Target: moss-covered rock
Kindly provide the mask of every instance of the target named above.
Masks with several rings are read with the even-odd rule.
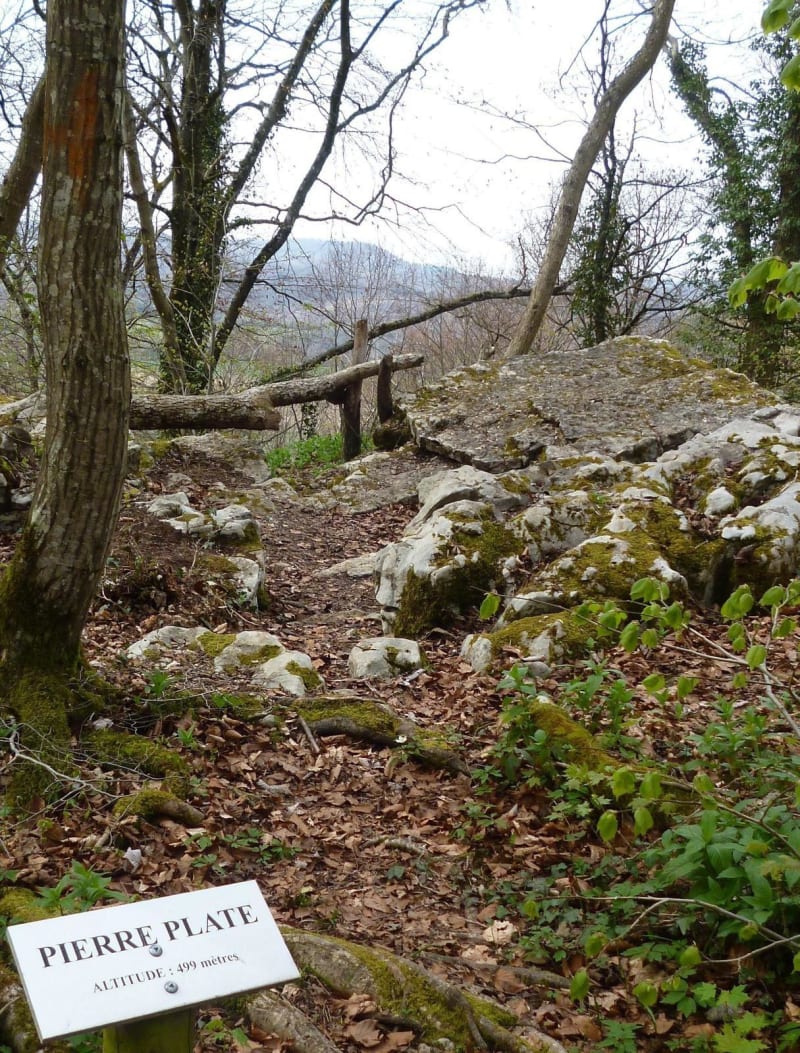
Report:
[[[372,440],[376,449],[382,451],[391,451],[410,441],[411,437],[411,431],[405,414],[397,411],[390,419],[378,424],[372,432]]]
[[[398,605],[392,620],[392,632],[400,637],[415,638],[432,627],[449,625],[457,614],[479,604],[501,575],[503,561],[519,552],[520,540],[504,525],[496,521],[490,512],[484,510],[475,521],[453,521],[449,538],[444,538],[438,554],[426,571],[419,572],[411,566],[407,569]]]
[[[522,654],[525,659],[551,666],[585,653],[588,640],[594,636],[595,628],[591,621],[581,616],[574,609],[520,618],[490,633],[473,634],[467,637],[462,647],[462,654],[478,672],[485,672],[506,648]]]
[[[611,754],[600,746],[594,736],[583,726],[569,717],[559,705],[547,701],[532,701],[530,705],[530,716],[537,727],[547,734],[546,746],[558,759],[597,772],[604,772],[619,766],[619,761]]]

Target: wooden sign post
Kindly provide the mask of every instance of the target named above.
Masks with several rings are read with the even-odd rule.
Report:
[[[193,1014],[187,1010],[212,1000],[259,989],[297,978],[299,974],[256,882],[251,881],[9,927],[7,936],[41,1041],[104,1028],[104,1053],[191,1053]]]
[[[195,1038],[194,1011],[188,1010],[175,1014],[171,1014],[129,1024],[105,1028],[103,1032],[103,1053],[192,1053]]]

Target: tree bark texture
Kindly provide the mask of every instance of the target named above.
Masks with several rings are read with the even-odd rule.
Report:
[[[343,442],[343,456],[345,461],[351,460],[361,453],[361,416],[362,382],[360,378],[345,389],[340,406],[340,419]],[[368,338],[368,324],[366,319],[359,319],[356,324],[353,352],[351,360],[354,366],[366,361],[369,349]]]
[[[77,662],[81,630],[102,572],[118,511],[124,469],[130,397],[129,366],[121,280],[121,95],[123,56],[123,0],[52,0],[48,3],[41,231],[39,252],[40,302],[47,372],[47,425],[44,456],[28,521],[0,587],[0,656],[12,678],[27,672],[67,672]]]
[[[578,212],[583,191],[595,160],[623,102],[652,68],[666,40],[675,0],[656,0],[652,10],[650,25],[643,44],[619,75],[613,79],[598,101],[595,111],[570,165],[561,190],[552,229],[541,265],[524,314],[503,357],[511,358],[530,352],[539,332],[556,285]]]

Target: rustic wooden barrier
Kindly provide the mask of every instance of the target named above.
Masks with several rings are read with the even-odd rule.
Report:
[[[392,416],[391,376],[395,372],[419,367],[425,361],[422,354],[385,355],[380,361],[360,361],[339,372],[317,377],[301,378],[254,387],[238,394],[192,395],[135,394],[131,400],[130,427],[135,430],[173,431],[207,429],[278,430],[280,422],[277,407],[324,401],[339,406],[344,443],[345,459],[351,459],[361,451],[361,400],[363,379],[378,376],[377,406],[379,421],[384,422]],[[30,412],[42,417],[45,412],[45,393],[41,391],[23,399],[0,406],[0,427],[11,424],[22,414]],[[359,322],[357,328],[360,338],[359,355],[365,357],[367,349],[367,322]]]

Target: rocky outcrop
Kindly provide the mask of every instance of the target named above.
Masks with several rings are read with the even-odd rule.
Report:
[[[530,355],[499,363],[479,363],[449,375],[402,403],[415,441],[420,447],[495,473],[528,465],[565,447],[562,456],[593,454],[635,462],[649,461],[698,433],[710,432],[735,416],[745,417],[761,407],[775,404],[779,400],[742,376],[683,355],[666,342],[642,337],[612,339],[592,349]]]
[[[478,605],[491,588],[502,596],[501,612],[493,627],[466,640],[463,652],[476,669],[485,669],[506,649],[546,667],[581,648],[590,633],[575,612],[586,599],[628,602],[633,581],[648,576],[666,581],[673,596],[690,596],[704,604],[718,602],[739,584],[748,583],[757,591],[796,573],[800,557],[800,412],[735,374],[684,357],[662,341],[613,340],[570,361],[568,356],[477,367],[450,376],[409,406],[409,418],[418,442],[472,464],[437,475],[418,487],[420,509],[399,541],[386,547],[377,559],[378,595],[385,629],[415,637],[433,625],[449,625],[457,613]],[[526,468],[494,475],[473,466],[504,467],[540,458]]]
[[[513,482],[467,466],[437,473],[419,485],[420,510],[408,525],[401,540],[387,546],[376,558],[377,599],[380,604],[384,631],[413,637],[438,624],[446,624],[452,614],[480,602],[482,596],[508,568],[506,561],[514,558],[520,544],[503,522],[504,514],[528,501],[532,485],[530,479],[522,481],[515,475]]]

